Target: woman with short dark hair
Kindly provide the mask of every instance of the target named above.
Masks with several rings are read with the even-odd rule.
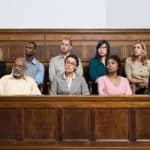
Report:
[[[50,93],[52,95],[89,95],[89,91],[88,86],[84,78],[84,77],[79,75],[75,72],[79,64],[79,60],[77,56],[72,54],[71,54],[65,58],[65,65],[64,63],[65,68],[65,72],[56,76],[56,78],[52,81]]]

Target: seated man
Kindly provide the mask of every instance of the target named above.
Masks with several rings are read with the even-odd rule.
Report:
[[[26,63],[27,68],[25,72],[25,75],[28,76],[32,77],[35,81],[37,85],[41,85],[39,84],[43,83],[44,75],[44,66],[35,58],[36,48],[37,47],[35,42],[28,42],[25,47],[25,51]]]
[[[64,61],[67,56],[70,55],[71,52],[70,52],[72,48],[72,43],[70,39],[66,39],[66,38],[62,40],[60,48],[61,50],[61,54],[54,57],[50,59],[49,68],[49,79],[51,82],[55,79],[56,75],[62,74],[65,70],[64,65]],[[77,67],[76,74],[77,72],[80,76],[81,75],[83,74],[83,70],[80,58],[78,58],[79,60],[79,66]]]
[[[12,73],[10,75],[6,75],[1,78],[0,81],[0,95],[41,95],[41,93],[35,82],[33,78],[25,76],[24,75],[26,69],[25,58],[17,58],[15,61],[12,69]]]

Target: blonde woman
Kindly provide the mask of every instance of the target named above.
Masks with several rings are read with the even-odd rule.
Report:
[[[4,61],[3,60],[3,53],[1,47],[0,50],[0,78],[4,75],[6,74],[6,66]]]
[[[150,60],[148,59],[147,58],[147,54],[146,47],[144,43],[144,42],[139,41],[137,42],[136,42],[131,52],[131,56],[127,58],[126,62],[125,63],[125,70],[128,80],[129,78],[130,83],[135,85],[135,94],[144,94],[147,88],[148,88],[150,73]]]

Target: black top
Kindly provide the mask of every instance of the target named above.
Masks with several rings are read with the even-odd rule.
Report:
[[[4,61],[0,61],[0,77],[1,77],[6,74],[6,66]]]

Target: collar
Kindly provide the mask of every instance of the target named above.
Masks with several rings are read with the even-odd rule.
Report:
[[[36,65],[37,64],[37,60],[34,58],[33,58],[31,63],[27,61],[26,62],[27,64],[31,64]]]
[[[12,76],[14,75],[10,74],[10,79],[21,80],[22,79],[26,80],[26,78],[27,77],[23,76],[20,78],[16,78]]]
[[[63,75],[63,79],[66,79],[66,76],[64,72]],[[76,76],[74,72],[72,78],[73,80]]]
[[[64,59],[69,55],[71,54],[69,53],[66,55],[59,54],[61,55],[59,55],[59,59]]]

